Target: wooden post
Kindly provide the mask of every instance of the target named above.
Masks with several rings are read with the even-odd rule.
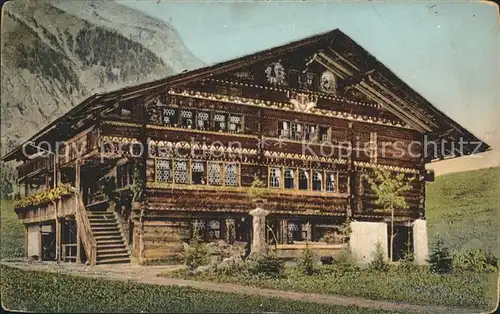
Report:
[[[61,242],[61,223],[57,217],[55,221],[56,241],[56,261],[59,262],[60,262]]]
[[[77,252],[76,261],[77,263],[81,263],[81,252],[80,254],[81,248],[81,230],[82,226],[79,226],[77,222],[77,249],[76,247]],[[75,161],[75,188],[77,192],[80,192],[80,160],[78,159],[76,160]],[[78,196],[75,195],[75,211],[78,211],[77,206],[79,206],[77,198]],[[91,257],[86,257],[89,258]]]
[[[82,262],[81,257],[81,252],[80,254],[81,248],[81,238],[80,225],[79,227],[77,223],[77,232],[76,255],[76,263],[80,263]]]
[[[26,258],[30,257],[28,255],[28,228],[25,224],[24,226],[25,230],[24,234],[25,232],[24,245],[24,257]]]
[[[39,243],[38,249],[39,260],[42,261],[43,259],[43,249],[42,244],[43,246],[42,235],[42,226],[40,224],[38,225],[39,233],[38,239]]]

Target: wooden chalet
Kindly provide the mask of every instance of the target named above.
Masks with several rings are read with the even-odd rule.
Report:
[[[397,235],[396,254],[407,241],[417,251],[426,254],[425,205],[425,181],[432,176],[425,171],[425,164],[434,160],[486,151],[489,147],[428,102],[344,33],[335,30],[264,51],[152,82],[90,97],[31,137],[27,142],[5,155],[2,160],[23,162],[17,167],[19,184],[23,187],[23,198],[14,209],[26,228],[26,255],[48,260],[87,261],[91,264],[128,262],[132,259],[140,263],[162,262],[174,258],[192,235],[194,222],[205,241],[221,240],[243,244],[250,242],[252,217],[248,214],[254,207],[247,191],[257,176],[266,186],[268,239],[282,257],[293,257],[306,241],[323,255],[331,255],[344,245],[338,229],[347,219],[356,223],[351,240],[352,248],[361,250],[382,232],[382,239],[387,242],[387,222],[391,215],[374,204],[375,197],[362,175],[378,168],[406,174],[407,179],[413,178],[412,190],[405,195],[410,208],[395,211]],[[424,149],[425,138],[445,143]],[[425,223],[416,232],[413,226],[418,221]],[[395,143],[407,153],[399,155]],[[457,143],[461,138],[465,143],[460,150]]]

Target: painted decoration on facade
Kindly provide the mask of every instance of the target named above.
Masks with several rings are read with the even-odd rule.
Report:
[[[318,100],[317,96],[300,93],[294,93],[291,98],[290,101],[293,105],[294,106],[294,110],[302,112],[310,112],[311,110],[312,109],[316,107],[317,100]]]
[[[278,61],[271,64],[266,67],[265,73],[267,77],[268,83],[276,85],[286,85],[285,76],[285,70],[282,64]]]
[[[327,70],[321,74],[320,87],[321,91],[328,93],[332,93],[335,92],[336,86],[336,79],[333,73],[332,72]]]
[[[244,70],[242,71],[241,71],[234,73],[234,76],[239,79],[248,80],[253,80],[254,78],[254,77],[253,73],[248,70]]]

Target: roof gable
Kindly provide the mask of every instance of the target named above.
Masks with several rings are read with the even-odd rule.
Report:
[[[139,98],[153,99],[170,88],[205,79],[222,79],[229,76],[235,77],[243,81],[256,79],[269,85],[287,85],[291,74],[285,70],[285,78],[281,77],[281,68],[286,58],[291,59],[289,55],[296,55],[292,63],[297,69],[297,75],[303,77],[304,69],[314,69],[318,81],[316,85],[320,88],[319,92],[327,94],[331,92],[338,97],[354,97],[361,101],[377,103],[400,120],[422,133],[431,134],[435,137],[444,137],[455,140],[461,137],[466,141],[482,142],[435,107],[400,79],[396,75],[340,30],[335,30],[238,58],[140,85],[128,87],[104,94],[93,95],[30,138],[31,141],[49,136],[51,131],[77,117],[90,116],[114,106],[121,101]],[[325,71],[334,76],[334,88],[328,92],[328,84],[324,85],[323,78]],[[4,156],[3,160],[11,160],[20,151],[20,146]],[[479,150],[475,151],[471,148],[466,148],[466,153],[480,152],[490,149],[486,143],[482,143]],[[252,73],[249,69],[259,64],[264,65],[259,72]],[[323,72],[316,72],[321,68]]]

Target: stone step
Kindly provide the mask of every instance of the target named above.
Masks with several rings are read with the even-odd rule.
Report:
[[[100,261],[113,258],[129,258],[128,252],[123,252],[125,253],[110,253],[102,254],[98,253],[97,256],[97,260]]]
[[[94,235],[97,243],[105,243],[105,241],[111,240],[115,241],[119,240],[122,244],[123,242],[123,240],[121,235],[120,234],[117,234],[113,235]]]
[[[115,264],[122,263],[120,264],[126,263],[130,263],[130,258],[126,257],[128,258],[115,258],[103,260],[96,261],[97,266],[98,265],[105,264]]]
[[[98,251],[102,250],[111,249],[125,249],[127,248],[126,244],[123,243],[123,241],[118,241],[118,240],[114,243],[97,243],[97,249]]]
[[[105,249],[98,248],[97,253],[98,258],[100,256],[111,254],[116,254],[120,255],[125,254],[128,256],[128,252],[127,248],[124,247],[120,248],[103,248]]]
[[[118,231],[119,229],[119,228],[115,223],[114,225],[102,226],[91,226],[91,228],[93,232],[102,231],[114,231],[114,230]]]

